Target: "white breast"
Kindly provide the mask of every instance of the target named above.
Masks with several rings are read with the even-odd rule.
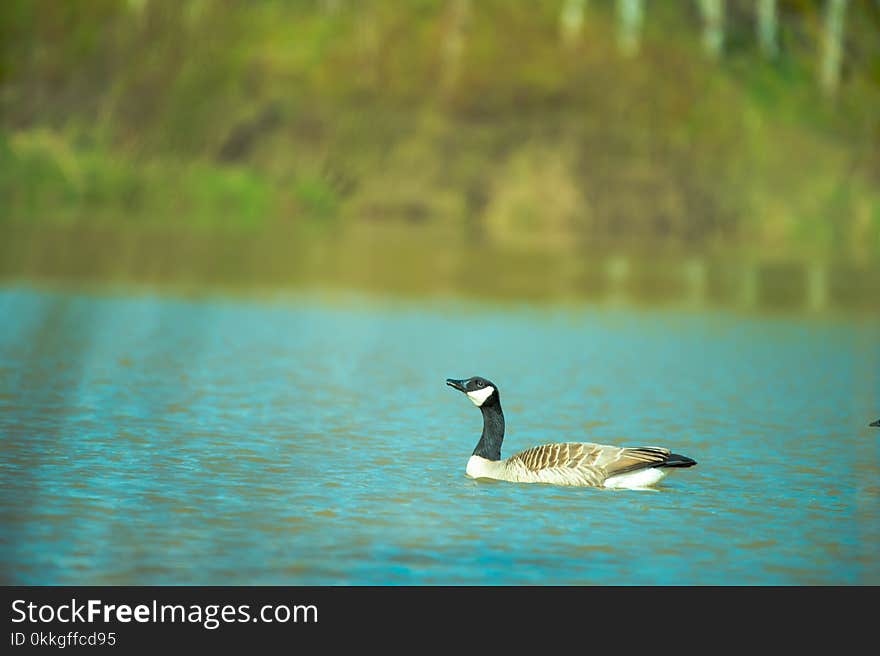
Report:
[[[495,479],[499,478],[498,473],[499,461],[491,461],[485,458],[473,454],[468,461],[466,469],[467,476],[474,478],[490,478]]]

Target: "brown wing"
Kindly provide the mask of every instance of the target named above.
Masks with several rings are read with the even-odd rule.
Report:
[[[671,453],[668,449],[657,447],[619,447],[589,443],[554,443],[531,448],[512,456],[510,460],[518,463],[532,471],[553,468],[595,469],[604,471],[607,477],[664,464]]]
[[[516,461],[531,471],[538,471],[542,469],[564,467],[574,468],[595,466],[601,454],[601,446],[589,443],[553,443],[527,449],[511,457],[511,461]]]

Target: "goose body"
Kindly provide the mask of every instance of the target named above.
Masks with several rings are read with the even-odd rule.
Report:
[[[506,459],[501,458],[501,445],[504,435],[504,418],[497,386],[482,377],[473,377],[465,380],[447,379],[447,384],[465,393],[482,412],[484,424],[482,436],[466,466],[466,475],[476,479],[493,479],[513,482],[608,488],[644,489],[653,486],[664,477],[668,468],[693,466],[697,463],[688,457],[673,453],[667,448],[653,446],[639,447],[622,447],[585,442],[569,442],[546,444],[527,449]]]

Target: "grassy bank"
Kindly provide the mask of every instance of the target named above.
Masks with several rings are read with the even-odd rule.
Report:
[[[550,255],[621,252],[672,256],[820,258],[870,266],[880,258],[880,55],[877,10],[857,2],[851,10],[844,80],[834,99],[823,95],[816,82],[817,25],[822,15],[810,2],[791,6],[782,17],[781,55],[768,62],[747,37],[752,28],[740,10],[729,17],[727,51],[718,62],[703,56],[691,6],[666,5],[647,18],[638,57],[623,57],[618,49],[612,4],[591,3],[580,42],[572,47],[561,44],[556,3],[473,2],[463,28],[443,1],[346,3],[124,2],[65,3],[10,1],[0,11],[3,38],[0,59],[0,224],[18,239],[31,239],[29,265],[5,249],[3,268],[7,273],[40,272],[42,245],[61,236],[83,234],[81,251],[72,236],[69,258],[119,260],[99,270],[143,269],[115,252],[113,244],[128,243],[144,260],[166,260],[165,239],[196,244],[205,261],[227,262],[225,241],[247,234],[249,257],[270,262],[288,251],[300,259],[344,257],[338,235],[368,233],[372,226],[401,226],[452,261],[463,245]],[[169,276],[189,270],[180,258],[161,267]],[[233,264],[223,276],[246,275]],[[455,60],[449,43],[460,43]]]

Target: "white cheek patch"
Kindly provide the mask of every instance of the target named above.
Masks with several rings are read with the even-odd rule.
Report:
[[[485,386],[487,387],[466,393],[475,405],[479,407],[493,394],[495,390],[492,386]]]

